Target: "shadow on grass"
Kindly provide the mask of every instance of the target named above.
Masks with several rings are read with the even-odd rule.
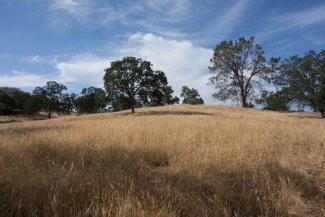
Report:
[[[29,135],[35,133],[45,132],[52,131],[63,131],[72,127],[62,126],[49,126],[43,125],[45,126],[39,126],[21,127],[23,126],[16,127],[12,127],[3,129],[0,131],[0,135],[6,135],[6,136],[10,135],[13,137],[18,137],[23,136],[28,134]]]
[[[13,153],[1,148],[0,158],[9,160],[4,163],[4,172],[0,173],[0,216],[120,216],[120,208],[127,198],[134,198],[134,203],[124,216],[156,216],[163,209],[167,210],[170,215],[181,216],[289,216],[284,207],[280,207],[270,198],[274,196],[283,180],[301,190],[303,198],[311,202],[319,203],[324,194],[318,185],[301,174],[282,167],[277,164],[269,164],[256,171],[242,170],[235,172],[224,171],[220,168],[211,168],[203,172],[203,176],[197,177],[189,171],[182,171],[174,174],[168,171],[171,157],[168,153],[152,150],[136,149],[131,151],[116,147],[99,150],[91,146],[87,146],[79,150],[74,148],[64,147],[57,147],[53,145],[39,144],[32,148]],[[20,157],[20,161],[13,164]]]
[[[127,112],[119,114],[122,115],[126,115],[143,116],[153,116],[170,115],[200,115],[211,116],[215,114],[204,112],[186,111],[152,111],[138,112],[136,111],[135,113]]]

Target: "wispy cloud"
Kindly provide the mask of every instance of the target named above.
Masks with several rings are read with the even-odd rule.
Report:
[[[150,9],[152,9],[161,14],[162,14],[161,19],[164,20],[171,21],[175,21],[182,18],[182,17],[186,15],[190,7],[190,1],[188,0],[176,0],[178,1],[172,0],[144,0],[146,1],[142,1],[142,4],[146,6]]]
[[[324,23],[325,21],[325,4],[319,6],[307,9],[303,11],[293,12],[285,14],[273,14],[269,20],[269,24],[267,30],[263,29],[255,35],[261,40],[267,39],[277,34],[291,30],[296,29],[296,30],[310,28],[315,24]]]
[[[215,27],[216,27],[214,31],[215,31],[220,38],[223,38],[229,35],[238,24],[242,22],[245,16],[246,10],[248,9],[252,2],[252,0],[238,0],[236,4],[235,4],[226,11],[223,15],[218,18]]]
[[[44,58],[39,55],[32,55],[34,56],[29,56],[25,58],[22,59],[23,61],[33,63],[45,63],[46,61]]]
[[[296,12],[280,16],[276,18],[275,19],[275,20],[284,25],[289,29],[290,28],[304,28],[304,27],[312,25],[316,23],[325,21],[325,4],[320,6],[305,10],[305,11]]]
[[[12,55],[8,53],[0,53],[0,59],[7,59],[11,57],[12,57]]]
[[[22,58],[22,61],[30,63],[35,63],[39,64],[40,63],[49,64],[53,64],[57,62],[58,62],[58,57],[57,55],[50,57],[44,57],[37,54],[35,55],[34,55]]]
[[[245,19],[247,11],[253,4],[256,0],[237,0],[235,4],[230,5],[226,11],[215,19],[209,26],[209,27],[205,29],[208,29],[193,35],[192,37],[197,41],[200,43],[200,41],[206,42],[211,40],[212,37],[214,41],[216,41],[225,40],[235,29],[238,25],[242,23]]]
[[[51,10],[64,12],[71,15],[73,18],[81,22],[87,21],[92,12],[91,3],[91,1],[85,0],[53,0],[53,2],[50,7]]]
[[[94,27],[95,26],[102,28],[112,23],[116,24],[116,23],[127,26],[134,25],[146,28],[150,26],[155,26],[157,30],[162,24],[173,23],[180,21],[187,13],[190,7],[190,0],[180,0],[176,1],[172,0],[126,0],[122,1],[118,4],[114,4],[110,1],[71,0],[54,0],[50,6],[50,10],[56,12],[50,21],[54,27],[68,27],[71,22],[76,22],[80,24],[90,24]]]

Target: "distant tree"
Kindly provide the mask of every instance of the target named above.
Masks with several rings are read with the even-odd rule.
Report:
[[[13,107],[12,106],[14,105],[14,101],[10,98],[4,90],[0,89],[0,114],[3,115],[8,114],[12,111]]]
[[[69,94],[67,93],[65,94],[63,94],[60,103],[60,108],[59,110],[60,112],[69,114],[74,111],[75,107],[75,101],[78,95],[74,93]]]
[[[175,97],[172,95],[174,92],[171,87],[172,86],[166,86],[163,90],[163,101],[164,105],[168,105],[179,104],[180,99],[179,98],[175,96]]]
[[[23,111],[24,104],[26,100],[30,95],[30,94],[21,90],[17,88],[9,87],[0,87],[0,105],[1,103],[0,113],[5,114],[13,114],[22,113]]]
[[[305,106],[309,106],[315,110],[320,112],[322,117],[325,118],[325,50],[323,50],[318,53],[312,50],[311,50],[302,57],[296,55],[282,61],[280,68],[273,78],[273,81],[277,88],[281,90],[291,102]]]
[[[59,111],[60,109],[60,103],[62,99],[63,95],[62,91],[67,90],[67,87],[54,81],[48,81],[45,86],[41,87],[36,87],[34,91],[33,90],[33,94],[41,98],[43,102],[43,109],[47,111],[48,113],[48,117],[50,120],[53,111]]]
[[[78,112],[81,113],[87,113],[87,114],[100,112],[104,110],[106,108],[107,104],[107,99],[105,91],[103,89],[94,87],[90,87],[88,88],[84,88],[81,92],[80,96],[75,99],[75,104]]]
[[[105,69],[104,84],[108,94],[110,100],[114,105],[118,102],[123,102],[123,105],[127,104],[134,114],[135,107],[144,105],[145,104],[160,104],[163,99],[163,89],[167,84],[167,79],[164,72],[160,71],[156,71],[152,70],[150,61],[145,61],[141,59],[133,57],[124,57],[123,59],[111,63],[111,65],[109,68]]]
[[[204,100],[201,98],[199,93],[197,89],[192,88],[192,89],[187,86],[183,86],[182,89],[181,95],[180,95],[183,99],[183,104],[190,104],[194,105],[199,104],[204,104]]]
[[[222,100],[235,99],[240,100],[242,107],[247,107],[249,100],[255,99],[255,94],[254,89],[260,87],[261,83],[261,79],[265,78],[266,79],[269,74],[275,71],[279,59],[272,58],[268,61],[267,61],[261,46],[258,44],[254,44],[254,36],[247,39],[241,36],[238,40],[232,41],[223,41],[215,47],[211,62],[213,65],[210,69],[214,76],[210,77],[209,84],[215,86],[217,92],[213,96],[218,99]]]
[[[29,116],[29,120],[31,120],[31,116],[36,114],[41,110],[43,106],[43,102],[41,98],[38,96],[32,95],[28,97],[24,104],[24,110],[23,108],[24,113],[28,115]]]
[[[280,91],[272,92],[264,90],[263,92],[262,90],[261,96],[260,98],[256,100],[256,103],[261,105],[265,107],[263,109],[278,111],[289,111],[290,107],[290,101],[285,93],[286,92]]]

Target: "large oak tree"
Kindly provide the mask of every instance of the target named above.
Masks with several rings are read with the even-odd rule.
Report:
[[[145,61],[139,58],[131,57],[125,57],[121,60],[112,62],[109,68],[105,69],[104,84],[111,102],[114,105],[122,100],[123,105],[127,104],[134,114],[135,107],[138,105],[151,104],[160,105],[163,100],[164,96],[164,88],[168,85],[167,79],[164,72],[160,71],[155,71],[151,68],[151,64],[149,61]]]

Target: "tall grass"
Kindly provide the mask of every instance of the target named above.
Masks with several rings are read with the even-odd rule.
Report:
[[[325,122],[317,118],[318,114],[279,113],[218,106],[170,106],[170,107],[138,109],[134,115],[128,112],[61,118],[49,121],[40,121],[0,125],[0,216],[119,216],[231,216],[325,216],[325,162]]]

